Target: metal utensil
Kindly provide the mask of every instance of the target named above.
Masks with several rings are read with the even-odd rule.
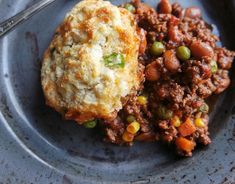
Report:
[[[20,12],[14,16],[6,20],[1,23],[0,24],[0,37],[4,36],[4,35],[10,31],[18,25],[28,19],[41,10],[46,7],[50,4],[56,1],[57,0],[41,0],[41,1]]]

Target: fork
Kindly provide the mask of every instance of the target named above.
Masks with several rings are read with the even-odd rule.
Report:
[[[52,3],[56,1],[57,0],[41,0],[41,1],[18,13],[12,17],[0,23],[0,37],[4,36],[4,35],[12,30],[18,25],[31,17],[38,12]]]

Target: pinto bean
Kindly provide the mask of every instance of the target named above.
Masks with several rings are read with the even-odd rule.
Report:
[[[197,7],[189,7],[191,8],[187,8],[185,11],[185,17],[193,18],[197,18],[201,17],[201,12],[199,8]]]
[[[155,81],[159,80],[160,76],[160,74],[158,70],[157,69],[156,63],[154,62],[153,62],[148,65],[147,66],[145,70],[145,76],[147,80],[151,81]]]
[[[180,63],[176,56],[174,51],[172,50],[167,50],[163,55],[164,60],[164,64],[168,71],[169,70],[171,72],[175,72],[179,69],[180,65]]]
[[[207,44],[203,42],[197,41],[196,41],[192,43],[190,47],[192,54],[195,58],[200,59],[205,56],[212,57],[213,57],[214,53],[213,49],[212,48],[212,47]]]
[[[159,9],[160,13],[167,14],[171,14],[172,10],[172,7],[169,1],[167,0],[161,0],[161,2],[159,4]]]

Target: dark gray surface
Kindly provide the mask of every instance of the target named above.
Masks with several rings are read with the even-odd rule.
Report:
[[[45,106],[40,84],[40,60],[44,51],[48,45],[56,27],[63,18],[65,14],[77,1],[73,0],[60,0],[47,8],[28,21],[19,26],[16,30],[0,40],[0,120],[0,183],[62,183],[66,184],[75,183],[165,183],[199,183],[203,184],[212,183],[234,183],[235,179],[235,86],[234,80],[231,87],[217,99],[211,116],[210,131],[213,142],[210,146],[199,148],[192,158],[177,158],[173,151],[157,143],[138,143],[131,147],[120,147],[101,142],[100,136],[92,130],[87,130],[69,121],[64,121],[57,113]],[[202,7],[204,18],[209,22],[215,24],[221,34],[223,45],[235,50],[234,18],[230,17],[232,13],[232,1],[210,0],[180,0],[184,6],[196,5]],[[0,20],[6,18],[23,9],[33,2],[29,0],[0,0]],[[148,0],[149,4],[156,5],[156,1]],[[233,68],[232,77],[234,79],[234,66]]]

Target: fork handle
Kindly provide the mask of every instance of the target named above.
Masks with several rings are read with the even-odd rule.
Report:
[[[41,1],[22,11],[10,18],[0,23],[0,37],[1,37],[10,31],[18,25],[28,19],[33,15],[47,6],[52,3],[56,1],[57,0],[41,0]]]

